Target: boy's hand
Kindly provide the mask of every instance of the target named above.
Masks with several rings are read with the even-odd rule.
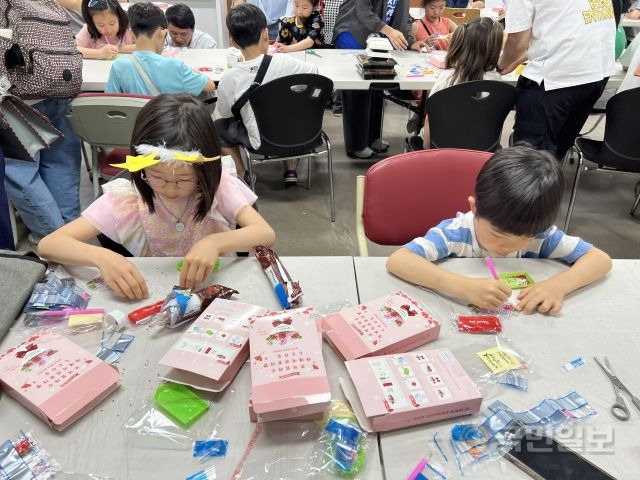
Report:
[[[557,314],[561,309],[565,293],[564,289],[552,280],[546,280],[523,290],[519,293],[518,298],[520,301],[516,307],[516,310],[529,314],[536,311],[546,314]]]
[[[114,45],[104,45],[104,46],[98,49],[100,56],[100,58],[104,59],[108,59],[117,56],[119,52],[118,47]]]
[[[123,256],[109,250],[105,251],[97,263],[106,284],[115,291],[117,295],[131,299],[139,300],[149,297],[148,291],[145,280],[137,268]]]
[[[193,246],[184,258],[183,268],[179,280],[179,285],[188,288],[194,288],[206,279],[213,269],[219,256],[219,251],[215,242],[209,237],[205,237],[193,245]]]
[[[492,310],[500,308],[507,300],[511,294],[511,289],[506,285],[500,281],[493,279],[468,278],[468,285],[465,286],[466,293],[465,297],[473,304],[483,309]]]

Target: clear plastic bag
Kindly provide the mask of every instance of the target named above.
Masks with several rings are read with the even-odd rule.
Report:
[[[25,307],[25,312],[36,310],[56,310],[64,308],[81,309],[85,309],[91,297],[91,295],[81,287],[75,279],[64,270],[60,265],[54,269],[48,271],[44,282],[35,284],[31,295]]]
[[[103,328],[104,318],[104,309],[68,309],[64,310],[34,311],[25,313],[22,321],[16,324],[12,331],[20,338],[25,338],[38,333],[49,332],[61,335],[68,336],[99,330]]]

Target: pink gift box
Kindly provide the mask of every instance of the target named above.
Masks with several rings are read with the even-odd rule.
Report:
[[[427,59],[429,63],[435,67],[441,69],[445,69],[446,57],[447,52],[442,50],[434,50],[427,55]]]
[[[252,318],[250,324],[251,374],[252,380],[251,405],[259,422],[299,418],[315,418],[325,410],[331,399],[331,394],[322,354],[322,337],[312,316],[313,308],[302,308],[279,312],[275,312]]]
[[[436,320],[416,301],[403,292],[399,291],[393,294],[327,316],[322,319],[322,328],[328,341],[343,359],[350,360],[370,356],[406,352],[438,338],[441,324]]]
[[[482,395],[473,381],[448,349],[439,349],[353,360],[345,363],[351,379],[341,377],[340,382],[346,397],[351,404],[362,427],[371,432],[387,431],[474,413],[480,410]]]
[[[10,348],[0,355],[0,382],[7,393],[55,429],[62,430],[88,412],[118,387],[119,375],[117,370],[62,336],[51,334],[35,335],[18,345]]]
[[[170,368],[161,374],[161,378],[174,382],[188,385],[197,389],[218,392],[224,390],[231,382],[249,356],[249,318],[266,313],[265,308],[232,300],[215,299],[163,357],[159,363]]]

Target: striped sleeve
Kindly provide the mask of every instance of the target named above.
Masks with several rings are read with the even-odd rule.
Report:
[[[541,258],[559,259],[570,264],[574,263],[588,251],[593,245],[584,241],[581,238],[567,235],[556,227],[554,226],[545,232],[545,237],[540,245],[539,256]]]
[[[472,244],[472,235],[469,228],[462,225],[458,219],[449,219],[442,222],[437,226],[430,229],[424,237],[419,237],[408,243],[404,247],[416,254],[430,261],[434,261],[451,256],[463,257],[472,256],[469,254]]]

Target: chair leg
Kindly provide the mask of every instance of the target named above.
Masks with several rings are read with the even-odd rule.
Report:
[[[255,192],[255,186],[253,174],[253,163],[251,157],[251,155],[247,148],[243,147],[247,160],[247,169],[249,173],[249,178],[250,182],[249,186],[251,190]]]
[[[307,156],[307,190],[310,190],[311,184],[311,177],[310,164],[311,156]]]
[[[327,150],[328,171],[329,175],[330,199],[330,218],[331,222],[335,222],[335,209],[334,186],[332,155],[331,144],[329,139],[327,135],[322,131],[322,135],[326,144]]]
[[[93,188],[94,200],[98,198],[100,194],[100,185],[99,181],[100,177],[99,173],[98,148],[92,145],[91,147],[92,163],[91,173],[92,175]]]
[[[573,184],[566,217],[565,221],[564,228],[565,233],[568,233],[570,223],[575,201],[576,194],[580,176],[582,171],[583,163],[583,156],[582,152],[578,149],[578,160],[577,164],[576,173]]]
[[[9,216],[12,233],[14,249],[17,249],[18,243],[18,232],[16,214],[15,209],[13,205],[8,198],[7,201],[9,212]]]
[[[640,203],[640,192],[636,197],[636,199],[632,208],[630,212],[630,215],[635,215],[635,213]]]
[[[81,148],[82,154],[86,169],[89,175],[91,175],[91,165],[88,156],[84,141],[81,141]]]

